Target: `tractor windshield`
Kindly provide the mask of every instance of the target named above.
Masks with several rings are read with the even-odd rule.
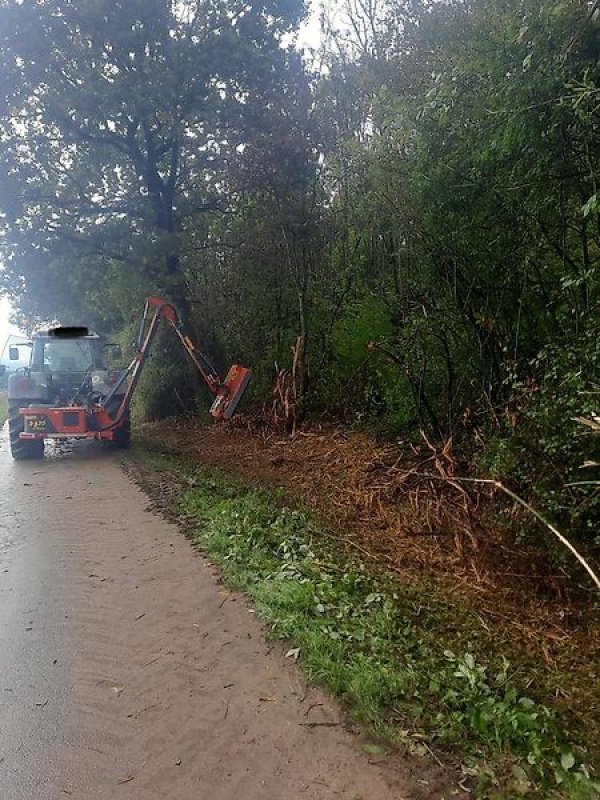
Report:
[[[68,339],[64,340],[56,339],[45,341],[43,349],[43,366],[53,372],[86,372],[94,365],[93,350],[90,339]]]

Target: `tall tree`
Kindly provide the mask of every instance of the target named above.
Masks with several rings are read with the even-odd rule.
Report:
[[[188,311],[179,250],[190,220],[207,211],[228,208],[232,200],[221,192],[223,170],[263,126],[283,84],[303,77],[300,61],[281,42],[305,13],[301,0],[250,2],[235,0],[101,0],[74,3],[69,0],[2,0],[0,142],[0,183],[2,199],[2,249],[5,266],[2,276],[4,289],[20,299],[21,307],[41,314],[57,314],[79,298],[82,306],[93,304],[96,285],[120,285],[126,314],[131,292],[166,291]]]

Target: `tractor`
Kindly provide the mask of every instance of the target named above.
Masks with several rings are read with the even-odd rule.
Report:
[[[214,397],[210,412],[215,419],[229,419],[235,411],[251,379],[251,371],[240,365],[232,365],[224,381],[184,331],[175,307],[161,298],[151,297],[146,300],[133,359],[125,369],[111,369],[107,367],[108,356],[119,357],[118,348],[84,327],[55,327],[35,332],[30,343],[31,353],[29,366],[18,370],[9,376],[8,391],[10,448],[13,459],[32,459],[44,456],[44,440],[92,438],[111,442],[116,448],[127,448],[130,442],[130,402],[147,359],[157,328],[163,318],[170,324],[197,371]],[[19,359],[18,347],[10,347],[9,360]]]

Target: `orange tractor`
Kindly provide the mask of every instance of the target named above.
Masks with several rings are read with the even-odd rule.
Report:
[[[234,413],[251,379],[251,370],[239,365],[233,365],[224,380],[220,378],[206,357],[198,351],[189,337],[184,333],[175,306],[159,298],[150,297],[146,301],[133,360],[126,369],[117,371],[107,370],[105,362],[107,346],[101,337],[85,328],[58,327],[35,333],[30,343],[31,353],[29,366],[10,375],[8,381],[9,427],[11,455],[16,459],[43,457],[45,439],[89,438],[112,441],[117,447],[128,447],[130,439],[130,402],[161,320],[165,319],[172,327],[192,362],[214,397],[210,412],[215,419],[229,419]],[[18,348],[9,348],[9,359],[19,359]]]

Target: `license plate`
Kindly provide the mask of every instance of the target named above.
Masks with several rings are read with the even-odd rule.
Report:
[[[26,417],[26,428],[27,432],[34,433],[44,432],[46,429],[46,425],[47,421],[45,417]]]

